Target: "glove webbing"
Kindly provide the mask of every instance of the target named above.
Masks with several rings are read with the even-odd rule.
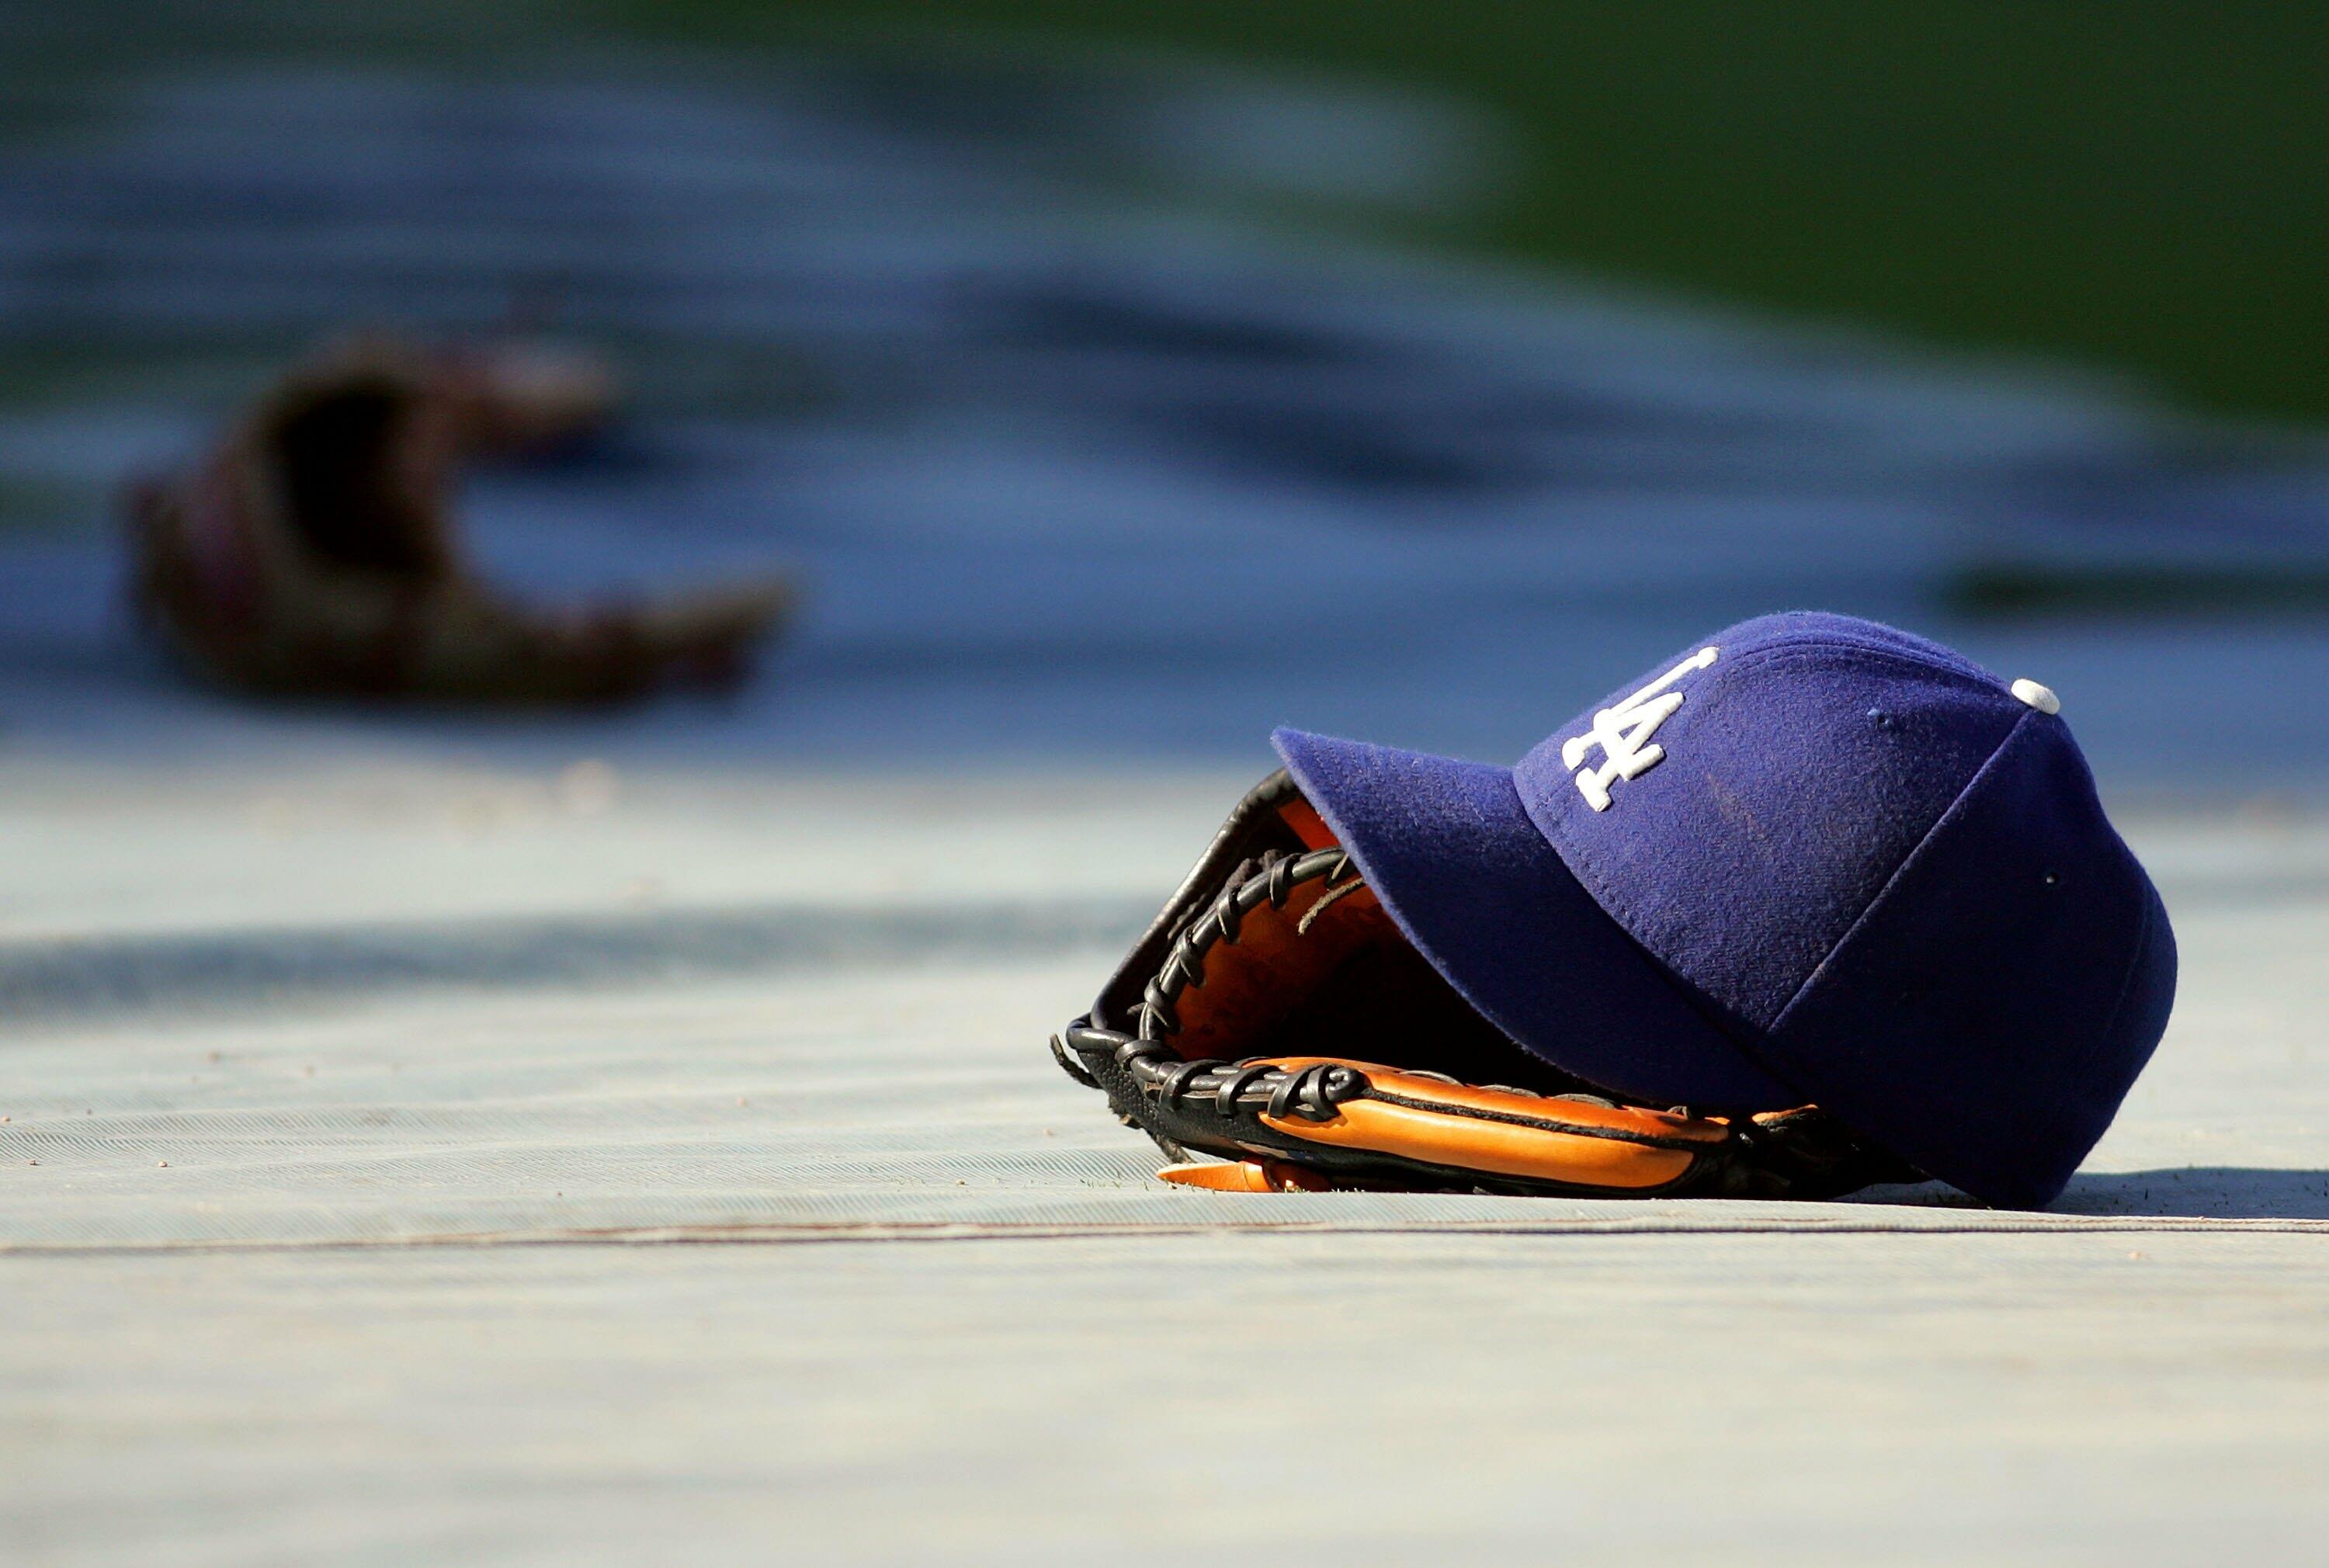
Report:
[[[1103,1028],[1080,1019],[1051,1041],[1055,1057],[1070,1075],[1095,1090],[1107,1086],[1075,1057],[1106,1058],[1148,1097],[1171,1109],[1191,1095],[1212,1099],[1216,1114],[1231,1118],[1240,1106],[1321,1122],[1332,1119],[1336,1104],[1363,1091],[1365,1081],[1347,1065],[1323,1062],[1291,1071],[1262,1062],[1234,1063],[1219,1059],[1183,1060],[1172,1047],[1169,1038],[1179,1031],[1174,1003],[1183,988],[1202,985],[1204,956],[1217,943],[1235,941],[1244,914],[1265,903],[1282,909],[1297,886],[1317,878],[1332,884],[1352,866],[1347,851],[1332,848],[1288,857],[1273,851],[1242,862],[1212,903],[1195,916],[1173,944],[1157,974],[1146,982],[1136,1015],[1136,1035]],[[1186,1150],[1160,1136],[1166,1151],[1180,1159]]]

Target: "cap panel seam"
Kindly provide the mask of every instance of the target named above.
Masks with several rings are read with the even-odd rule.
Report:
[[[1740,1028],[1719,1010],[1704,1004],[1690,985],[1679,981],[1675,968],[1636,933],[1634,917],[1625,900],[1611,894],[1598,878],[1587,878],[1558,840],[1546,834],[1532,815],[1531,822],[1561,866],[1601,907],[1622,939],[1645,957],[1659,982],[1674,992],[1682,1004],[1740,1052],[1757,1070],[1777,1082],[1802,1092],[1792,1075],[1775,1067],[1759,1048],[1759,1038],[1755,1031]],[[1524,795],[1521,798],[1524,812],[1528,803]]]
[[[2164,915],[2164,902],[2122,840],[2119,848],[2121,856],[2131,864],[2148,896],[2141,899],[2142,919],[2115,998],[2103,1029],[2089,1038],[2074,1061],[2065,1066],[2065,1072],[2074,1075],[2085,1067],[2113,1033],[2128,1000],[2155,921]]]
[[[1773,1020],[1767,1034],[1775,1038],[1784,1030],[1796,1009],[1833,960],[1866,925],[1876,910],[1883,905],[1907,873],[1921,860],[1931,843],[1966,810],[1975,793],[2026,726],[2041,717],[2032,709],[2021,716],[1951,803],[1905,856],[1849,926],[1815,964]]]
[[[1910,669],[1928,674],[1945,676],[1985,694],[2011,695],[2004,683],[1966,669],[1929,660],[1907,651],[1841,640],[1798,639],[1749,648],[1730,661],[1727,670],[1731,673],[1773,662],[1814,659],[1822,654],[1842,653]]]
[[[1955,677],[1982,689],[2004,692],[2009,684],[2004,679],[1968,660],[1938,658],[1884,642],[1833,631],[1807,634],[1795,634],[1749,643],[1730,664],[1733,670],[1791,652],[1837,651],[1853,653]],[[1706,643],[1720,648],[1727,645],[1711,637]]]
[[[2025,709],[1945,810],[1932,822],[1843,932],[1807,972],[1767,1029],[1739,1028],[1728,1019],[1698,1004],[1686,985],[1675,987],[1702,1017],[1709,1017],[1726,1037],[1745,1045],[1777,1033],[1811,981],[1851,938],[1933,835],[1957,812],[1964,801],[2026,722],[2040,716]],[[1566,834],[1551,831],[1526,792],[1520,792],[1523,813],[1571,875],[1606,910],[1629,940],[1655,961],[1663,972],[1676,968],[1639,935],[1640,921],[1630,898],[1617,891],[1594,865],[1581,866],[1570,852]],[[1860,643],[1846,644],[1840,638],[1825,644],[1889,659],[1919,669],[1966,679],[1966,672],[1895,649]],[[1813,652],[1817,646],[1811,638],[1759,647],[1742,656],[1733,670]],[[1757,1065],[1771,1072],[1757,1055]],[[1980,690],[2004,695],[1985,685]]]

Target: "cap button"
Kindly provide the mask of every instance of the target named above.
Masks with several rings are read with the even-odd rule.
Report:
[[[2050,688],[2025,678],[2013,681],[2010,689],[2013,696],[2030,707],[2048,715],[2059,714],[2060,708],[2060,699]]]

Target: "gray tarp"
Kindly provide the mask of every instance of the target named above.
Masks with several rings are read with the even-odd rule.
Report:
[[[2180,924],[2187,979],[2173,1032],[2117,1127],[2053,1213],[1998,1215],[1919,1188],[1862,1204],[1598,1203],[1353,1195],[1241,1197],[1164,1188],[1149,1152],[1042,1053],[1237,780],[1088,781],[1065,843],[1030,814],[1042,781],[972,778],[946,792],[895,779],[626,780],[611,806],[580,816],[522,776],[408,767],[395,777],[205,775],[167,793],[12,768],[0,827],[12,887],[38,888],[0,962],[10,1027],[0,1061],[0,1180],[8,1528],[31,1560],[549,1562],[668,1552],[709,1561],[1166,1561],[1200,1550],[1342,1563],[1636,1549],[1645,1536],[1744,1561],[2174,1562],[2236,1550],[2281,1561],[2318,1525],[2329,1361],[2329,1110],[2316,1038],[2318,934],[2329,925],[2329,837],[2311,824],[2134,819]]]

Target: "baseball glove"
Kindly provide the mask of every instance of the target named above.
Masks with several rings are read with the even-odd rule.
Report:
[[[1723,1196],[1805,1199],[1836,1196],[1874,1182],[1921,1178],[1815,1107],[1731,1116],[1634,1103],[1568,1075],[1519,1047],[1466,1002],[1405,938],[1323,820],[1282,769],[1252,790],[1087,1014],[1051,1039],[1053,1056],[1076,1081],[1104,1092],[1118,1119],[1148,1133],[1175,1163],[1159,1173],[1168,1182],[1255,1192],[1352,1188],[1607,1197]]]
[[[613,384],[595,361],[519,346],[448,352],[378,339],[346,344],[286,375],[201,462],[133,486],[127,498],[134,606],[191,671],[248,692],[524,705],[589,704],[627,700],[669,686],[731,686],[746,673],[753,645],[783,617],[792,594],[782,580],[766,578],[627,602],[561,607],[521,603],[482,577],[465,555],[451,500],[459,468],[475,457],[542,446],[588,430],[608,413]]]

